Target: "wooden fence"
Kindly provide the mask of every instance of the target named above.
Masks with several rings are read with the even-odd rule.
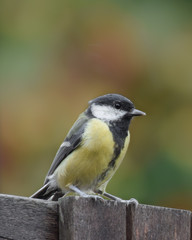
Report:
[[[189,211],[144,205],[140,204],[136,207],[132,204],[128,206],[124,203],[109,201],[95,200],[90,198],[72,197],[63,198],[56,202],[46,201],[2,194],[0,197],[0,239],[19,240],[30,239],[41,240],[55,240],[59,239],[70,240],[154,240],[192,240],[192,212]]]

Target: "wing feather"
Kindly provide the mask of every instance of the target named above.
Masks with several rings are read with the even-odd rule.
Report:
[[[72,152],[78,147],[81,142],[82,135],[84,131],[86,124],[89,118],[83,112],[76,121],[67,135],[64,141],[61,145],[57,152],[50,168],[45,179],[44,185],[45,184],[49,181],[49,176],[52,175],[61,162]]]

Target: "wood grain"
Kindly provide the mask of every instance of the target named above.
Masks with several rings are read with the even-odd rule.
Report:
[[[10,239],[19,240],[23,239],[52,240],[58,240],[58,204],[54,202],[48,201],[38,200],[29,198],[13,196],[5,195],[1,194],[0,197],[0,239]]]
[[[113,240],[192,240],[192,214],[190,211],[153,206],[139,204],[137,207],[133,204],[128,205],[124,202],[109,201],[100,199],[76,197],[73,196],[62,198],[57,202],[0,194],[0,239],[17,240],[29,240],[33,239],[38,240]]]
[[[175,209],[160,207],[151,206],[143,205],[138,205],[137,209],[133,205],[129,205],[127,209],[127,213],[129,225],[128,228],[129,233],[127,239],[130,240],[191,240],[191,213],[190,211]]]
[[[102,239],[109,240],[126,240],[126,205],[123,203],[119,203],[112,201],[101,200],[99,199],[96,200],[92,198],[84,198],[78,197],[77,199],[73,197],[68,197],[65,199],[60,199],[60,239],[71,240],[98,240]]]

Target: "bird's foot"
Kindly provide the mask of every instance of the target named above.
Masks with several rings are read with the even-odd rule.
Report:
[[[103,191],[102,195],[108,198],[109,199],[113,200],[117,202],[121,202],[126,203],[127,206],[131,204],[132,204],[136,205],[134,206],[137,207],[139,203],[136,199],[132,198],[128,200],[124,200],[108,193],[104,192]],[[102,194],[100,192],[98,193]]]
[[[131,204],[132,204],[136,207],[137,207],[139,203],[135,198],[132,198],[128,200],[124,200],[120,199],[120,202],[122,202],[126,204],[127,206]],[[117,201],[118,201],[118,200],[117,199]]]
[[[88,194],[82,191],[78,188],[76,186],[70,185],[69,188],[74,192],[79,195],[77,197],[77,195],[75,196],[77,200],[79,197],[87,198],[91,198],[95,200],[95,201],[99,199],[100,200],[104,201],[105,200],[101,197],[95,194]]]

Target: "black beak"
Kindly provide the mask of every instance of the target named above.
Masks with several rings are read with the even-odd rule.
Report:
[[[140,116],[145,115],[147,114],[139,110],[135,109],[133,109],[130,113],[131,116]]]

